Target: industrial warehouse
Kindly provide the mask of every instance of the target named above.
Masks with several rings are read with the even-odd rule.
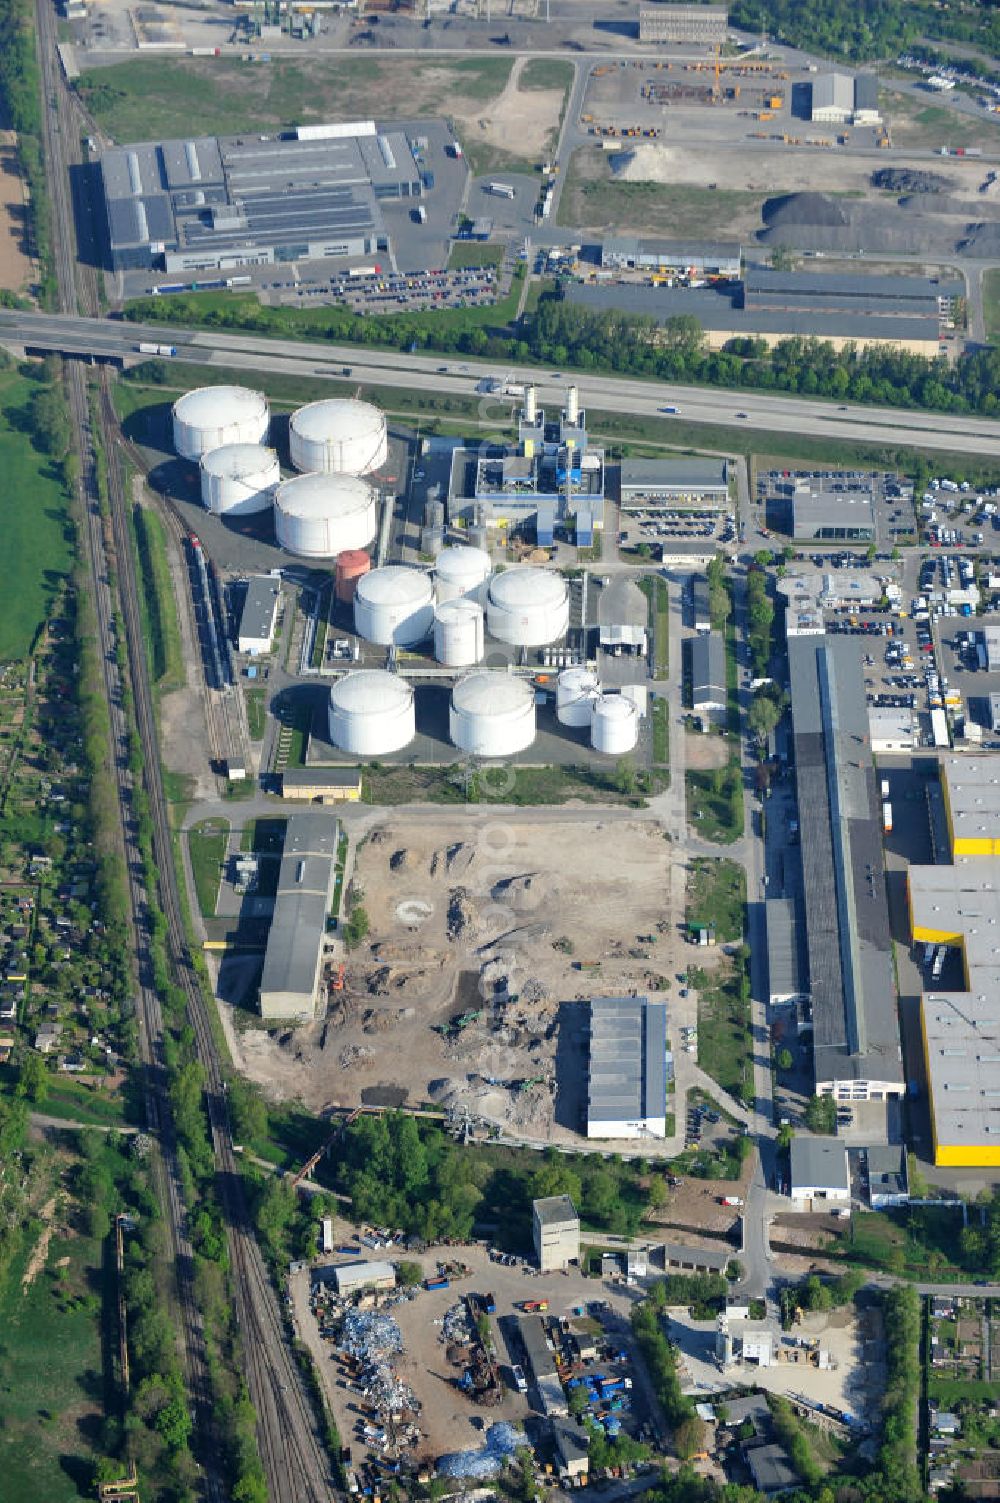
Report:
[[[313,1018],[319,997],[327,919],[331,912],[339,825],[330,815],[297,813],[288,818],[275,902],[260,985],[260,1015],[266,1019],[299,1020]]]
[[[970,760],[948,755],[941,764],[941,785],[950,841],[951,863],[910,867],[906,876],[913,942],[924,945],[929,958],[921,1003],[921,1027],[930,1104],[935,1164],[954,1167],[1000,1167],[1000,1019],[995,1002],[1000,971],[1000,884],[1000,762],[995,758]],[[937,984],[949,949],[959,953],[964,981],[962,988],[942,988]]]
[[[300,126],[281,136],[206,137],[108,148],[101,156],[99,166],[105,206],[110,264],[117,271],[159,268],[170,274],[268,265],[293,261],[392,256],[392,244],[381,207],[386,201],[420,201],[425,190],[408,137],[398,129],[381,133],[372,120],[341,124]]]
[[[788,640],[797,796],[801,834],[804,912],[816,1091],[841,1101],[880,1100],[903,1095],[904,1086],[881,836],[880,808],[871,751],[868,714],[858,648],[851,637],[799,636]]]

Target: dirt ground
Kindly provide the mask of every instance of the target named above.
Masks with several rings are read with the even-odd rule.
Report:
[[[504,91],[485,105],[459,99],[449,104],[449,115],[473,138],[481,142],[529,159],[541,157],[551,149],[558,126],[564,95],[564,89],[521,89],[518,82],[527,58],[519,57],[515,62]],[[422,69],[425,84],[429,75],[441,70],[448,82],[451,78],[447,70]]]
[[[346,990],[333,996],[326,1018],[279,1036],[251,1030],[241,1037],[242,1068],[274,1098],[299,1098],[312,1109],[359,1104],[430,1103],[530,1137],[572,1139],[580,1127],[586,1074],[580,1001],[595,995],[647,991],[668,974],[674,943],[663,918],[669,848],[656,823],[589,819],[584,813],[573,825],[526,818],[490,819],[479,826],[398,816],[371,836],[359,849],[353,879],[371,923],[367,942],[347,958]]]
[[[704,770],[724,767],[728,761],[729,745],[724,737],[700,734],[687,734],[686,739],[686,766],[692,770]]]
[[[21,291],[31,283],[35,275],[33,262],[27,253],[25,244],[26,216],[23,181],[17,161],[14,132],[0,132],[0,288],[10,291]]]

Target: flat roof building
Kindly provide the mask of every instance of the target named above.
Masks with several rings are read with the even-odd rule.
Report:
[[[642,997],[593,998],[590,1005],[589,1078],[587,1133],[588,1138],[637,1138],[647,1136],[666,1136],[666,1090],[667,1010],[665,1004]]]
[[[553,1438],[560,1480],[570,1479],[579,1476],[587,1477],[589,1470],[589,1437],[578,1423],[563,1423],[555,1422],[553,1426]]]
[[[533,1238],[537,1263],[542,1272],[561,1270],[578,1260],[580,1248],[580,1225],[579,1218],[570,1196],[562,1195],[533,1200]]]
[[[304,1020],[314,1016],[318,996],[326,930],[333,895],[339,823],[333,816],[317,813],[295,813],[288,817],[275,901],[260,985],[260,1015],[266,1019]]]
[[[765,499],[768,523],[775,529],[800,541],[836,541],[869,542],[875,539],[874,477],[849,481],[833,472],[819,476],[795,472],[771,479]]]
[[[396,1285],[396,1271],[392,1264],[386,1261],[358,1261],[334,1266],[332,1270],[333,1281],[338,1294],[348,1296],[370,1289],[377,1290],[393,1290]]]
[[[600,250],[601,269],[630,269],[710,275],[731,279],[740,277],[742,261],[742,245],[738,242],[672,242],[657,244],[631,236],[615,236],[603,240]]]
[[[801,929],[795,900],[791,898],[771,898],[765,902],[769,988],[769,1000],[772,1005],[793,1003],[807,995],[805,963],[802,952]]]
[[[726,40],[728,20],[727,7],[695,4],[691,5],[661,3],[651,4],[640,5],[638,25],[640,42],[669,44],[686,43],[720,46]]]
[[[906,1203],[909,1197],[906,1149],[901,1145],[875,1145],[861,1150],[867,1169],[868,1201],[873,1210]]]
[[[623,511],[669,509],[720,510],[729,505],[728,465],[726,460],[672,459],[641,460],[623,460],[619,468],[619,495]]]
[[[671,1242],[663,1243],[665,1268],[669,1269],[705,1273],[723,1273],[732,1259],[733,1254],[721,1248],[711,1248]]]
[[[950,844],[953,861],[962,856],[1000,856],[1000,758],[989,755],[968,759],[952,755],[943,759],[941,765],[942,790]]]
[[[390,242],[380,206],[381,200],[418,198],[424,190],[410,143],[401,131],[380,132],[371,120],[336,125],[300,127],[281,134],[203,137],[111,147],[101,155],[100,166],[112,269],[124,270],[160,267],[171,274],[298,261],[390,255]]]
[[[811,118],[814,123],[844,124],[851,120],[854,112],[854,85],[851,75],[834,72],[818,75],[812,83]]]
[[[791,1140],[790,1155],[791,1199],[800,1207],[811,1207],[814,1201],[846,1202],[850,1200],[850,1182],[846,1144],[834,1138],[796,1135]]]
[[[808,981],[813,1023],[813,1044],[816,1091],[843,1100],[880,1099],[903,1094],[904,1087],[881,831],[881,809],[871,751],[864,678],[857,638],[800,636],[788,640],[795,769],[800,827]]]
[[[724,640],[718,632],[710,632],[699,635],[687,642],[691,677],[692,707],[695,718],[699,720],[703,731],[708,731],[712,725],[723,725],[727,716],[726,662]]]
[[[362,775],[360,769],[353,768],[298,767],[285,769],[281,775],[281,793],[283,799],[324,804],[360,801],[362,790]]]
[[[827,313],[875,313],[889,317],[939,317],[963,291],[961,282],[894,275],[870,275],[866,273],[829,273],[814,264],[792,271],[781,271],[768,268],[748,267],[743,280],[743,305],[745,309],[819,311]]]
[[[707,576],[701,574],[693,576],[691,584],[692,604],[692,624],[695,630],[700,633],[707,633],[711,631],[712,622],[711,617],[711,594]]]
[[[793,1468],[784,1449],[776,1443],[744,1447],[744,1456],[758,1492],[771,1497],[797,1489],[800,1484],[799,1475]]]
[[[552,1352],[547,1344],[542,1318],[536,1315],[518,1317],[517,1327],[544,1413],[551,1418],[564,1418],[568,1416],[568,1404],[558,1374]]]
[[[252,576],[249,581],[241,612],[238,636],[238,652],[255,656],[269,653],[272,649],[281,597],[279,578],[268,576]]]

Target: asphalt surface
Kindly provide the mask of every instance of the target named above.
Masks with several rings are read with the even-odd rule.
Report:
[[[472,397],[480,380],[497,376],[499,367],[485,362],[295,341],[95,319],[6,311],[0,314],[0,342],[9,346],[125,360],[137,360],[139,343],[152,342],[176,346],[178,359],[212,366],[343,380],[343,367],[350,366],[354,382]],[[513,369],[515,381],[536,384],[541,405],[561,407],[570,380],[578,386],[581,406],[656,418],[665,405],[675,405],[686,422],[718,424],[779,433],[1000,457],[1000,428],[994,420],[963,416],[841,404],[790,397],[646,382],[626,378],[545,371],[527,367]],[[664,437],[669,439],[670,418],[664,416]]]

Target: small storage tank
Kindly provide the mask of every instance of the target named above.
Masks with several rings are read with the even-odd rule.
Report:
[[[335,591],[337,600],[348,604],[353,601],[358,579],[371,570],[371,559],[368,553],[360,549],[348,549],[337,557]]]
[[[488,553],[479,548],[460,545],[443,548],[438,556],[435,565],[435,584],[438,603],[464,596],[482,603],[485,596],[485,587],[491,573],[491,561]]]
[[[379,645],[411,646],[422,641],[431,634],[434,616],[433,591],[430,574],[398,564],[373,570],[358,581],[354,599],[354,616],[356,632],[365,639]]]
[[[522,751],[532,744],[535,734],[535,706],[534,693],[531,682],[502,673],[480,670],[466,675],[455,686],[452,693],[449,722],[451,739],[456,747],[473,756],[504,757]]]
[[[347,675],[332,686],[329,701],[329,732],[331,741],[344,752],[361,757],[375,757],[399,750],[411,741],[415,733],[415,702],[413,688],[407,681],[384,670],[361,670]]]
[[[219,385],[191,390],[177,400],[172,409],[174,447],[181,457],[196,461],[209,452],[231,444],[262,444],[268,435],[269,411],[267,401],[261,393],[243,387]]]
[[[593,703],[600,693],[600,683],[595,673],[586,667],[572,667],[560,672],[557,683],[556,700],[557,719],[563,726],[582,727],[591,725]]]
[[[292,478],[279,485],[274,495],[274,517],[276,538],[280,546],[301,557],[330,558],[347,551],[361,549],[373,540],[377,525],[375,490],[364,480],[353,476],[338,474],[309,474]]]
[[[546,645],[563,637],[567,631],[569,614],[568,591],[565,579],[555,571],[524,566],[519,566],[494,575],[490,581],[487,604],[487,617],[490,634],[509,645],[530,647]]]
[[[217,515],[232,515],[256,513],[268,509],[272,503],[274,490],[280,482],[280,468],[278,458],[274,451],[260,444],[227,444],[203,454],[200,462],[202,502],[208,512]]]
[[[437,607],[434,624],[434,656],[441,664],[452,667],[469,667],[481,662],[484,652],[484,619],[482,606],[474,601],[460,596],[443,602]]]
[[[595,751],[614,756],[621,756],[633,750],[637,744],[639,725],[638,711],[634,702],[620,694],[602,694],[594,701],[591,723],[591,743]]]
[[[293,413],[289,425],[290,455],[293,466],[300,471],[362,475],[378,469],[385,463],[388,453],[386,418],[381,410],[369,403],[352,399],[326,399],[309,404]]]

